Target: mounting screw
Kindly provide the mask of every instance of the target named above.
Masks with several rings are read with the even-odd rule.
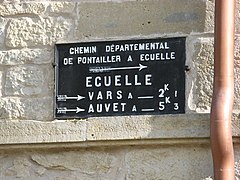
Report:
[[[54,68],[58,65],[56,63],[52,63],[52,67]]]
[[[187,72],[191,70],[191,68],[187,65],[185,65],[185,71]]]

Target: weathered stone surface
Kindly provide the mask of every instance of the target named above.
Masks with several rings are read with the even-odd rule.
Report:
[[[5,31],[5,27],[6,23],[7,22],[4,18],[0,17],[0,47],[2,48],[4,44]]]
[[[239,180],[240,178],[240,146],[238,143],[236,146],[235,144],[234,152],[235,152],[234,156],[235,160],[235,176],[236,180]]]
[[[78,142],[86,140],[86,121],[82,120],[83,121],[66,121],[68,122],[56,121],[49,122],[25,121],[20,122],[18,121],[0,121],[0,128],[1,132],[0,140],[0,144],[5,144],[34,143],[41,143],[72,142]]]
[[[234,56],[235,60],[240,60],[240,36],[236,35],[235,38],[235,45]]]
[[[20,50],[14,50],[4,51],[0,51],[0,65],[11,65],[28,64],[42,64],[49,63],[53,62],[54,54],[52,50],[50,49],[22,49]]]
[[[187,83],[189,94],[187,94],[188,98],[188,106],[191,110],[195,110],[198,112],[210,112],[211,101],[212,97],[213,85],[213,79],[214,69],[213,65],[214,61],[214,51],[213,38],[201,38],[199,39],[191,39],[186,43],[189,43],[188,47],[188,51],[193,53],[189,53],[187,58],[191,59],[186,63],[191,66],[191,70],[187,74]],[[240,72],[239,41],[238,35],[235,39],[235,61],[234,65],[235,79],[234,104],[234,109],[239,109],[240,99],[240,75],[239,77]]]
[[[236,179],[240,179],[240,161],[236,162],[235,163],[235,177]]]
[[[128,179],[162,179],[166,180],[171,179],[175,180],[184,179],[200,179],[211,180],[213,176],[212,161],[209,145],[191,144],[193,145],[163,146],[136,146],[120,148],[116,147],[101,148],[103,147],[94,148],[70,149],[64,149],[58,148],[54,150],[48,149],[47,148],[39,150],[24,150],[9,151],[11,150],[1,151],[0,155],[1,173],[1,178],[5,180],[20,179],[50,179],[71,180],[86,179],[90,180],[101,179]],[[236,178],[239,179],[239,163],[240,157],[239,144],[235,144],[234,148],[235,152],[235,166]]]
[[[188,106],[193,108],[195,108],[191,110],[195,110],[198,112],[209,112],[210,110],[212,96],[213,82],[213,77],[214,69],[213,65],[214,61],[214,56],[213,39],[211,38],[203,38],[199,39],[195,39],[191,42],[190,42],[193,47],[193,53],[191,57],[190,58],[192,59],[191,66],[191,70],[187,76],[191,76],[191,80],[192,82],[190,94],[191,101],[189,105]]]
[[[32,160],[38,164],[40,166],[42,166],[48,170],[75,171],[80,179],[98,179],[102,180],[107,179],[113,179],[111,178],[110,178],[111,172],[117,165],[117,158],[113,155],[111,153],[102,151],[102,150],[98,151],[94,151],[90,150],[89,151],[81,150],[79,151],[73,151],[54,153],[41,153],[35,154],[31,156]]]
[[[16,3],[5,2],[0,4],[0,15],[3,16],[8,16],[20,14],[43,14],[46,10],[46,5],[43,3],[32,2],[28,3],[24,3],[14,2]]]
[[[6,29],[6,44],[7,46],[12,48],[31,47],[41,46],[42,45],[47,46],[51,46],[57,41],[63,39],[68,39],[68,35],[69,35],[71,31],[71,27],[73,27],[73,23],[71,19],[67,19],[60,16],[61,17],[55,17],[49,18],[51,17],[43,18],[34,18],[24,17],[10,20],[8,25]]]
[[[205,25],[210,25],[205,23],[206,9],[206,3],[203,1],[196,1],[186,0],[182,1],[174,0],[168,1],[158,0],[156,1],[124,1],[120,3],[112,2],[78,3],[78,9],[79,15],[78,26],[76,30],[76,36],[80,38],[93,37],[109,37],[122,36],[159,34],[182,33],[187,34],[193,32],[202,32],[206,29]]]
[[[0,15],[4,17],[5,16],[21,15],[25,14],[29,14],[40,15],[44,16],[44,14],[49,13],[65,13],[72,14],[74,11],[76,2],[59,2],[43,1],[45,2],[38,1],[26,2],[24,1],[20,2],[16,2],[14,4],[11,0],[11,2],[5,2],[7,1],[0,3]]]
[[[10,68],[8,70],[6,74],[5,94],[9,96],[12,95],[21,95],[26,96],[39,95],[43,95],[47,96],[50,92],[50,86],[49,88],[50,81],[53,81],[53,78],[51,77],[52,73],[52,66],[50,70],[50,68],[46,66],[38,66],[29,65],[25,66],[18,66]]]
[[[240,136],[240,113],[239,108],[238,110],[234,110],[232,116],[232,132],[233,136],[238,137]]]
[[[13,165],[6,170],[5,172],[5,176],[13,176],[17,178],[26,178],[26,177],[30,178],[30,171],[31,167],[29,166],[33,165],[24,157],[17,157],[17,158],[13,160]]]
[[[88,140],[102,140],[125,139],[146,139],[169,138],[177,138],[192,137],[190,138],[199,137],[209,137],[209,115],[205,114],[199,115],[195,114],[191,115],[190,114],[186,115],[176,115],[168,116],[170,115],[162,116],[144,116],[126,117],[104,118],[92,118],[88,120],[87,137]]]
[[[237,34],[240,34],[240,25],[239,27],[240,21],[240,0],[236,0],[236,9],[235,24],[235,30]]]
[[[238,35],[236,35],[235,38],[235,42],[234,59],[235,59],[234,64],[234,81],[235,79],[234,88],[235,86],[234,93],[235,97],[234,98],[234,109],[238,109],[239,111],[240,107],[240,36]],[[238,3],[240,4],[239,0]],[[239,126],[240,128],[240,125]]]
[[[190,106],[195,107],[197,112],[205,112],[205,111],[209,112],[211,104],[212,95],[213,87],[213,75],[214,69],[213,65],[214,61],[214,54],[213,39],[203,38],[204,39],[193,40],[192,44],[193,44],[194,48],[194,52],[192,58],[193,62],[191,71],[192,75],[187,74],[187,76],[193,76],[191,77],[194,82],[192,91],[193,96],[191,96],[194,105],[190,105]],[[235,80],[234,103],[234,109],[238,109],[240,108],[239,103],[240,105],[240,68],[239,53],[238,51],[239,47],[238,42],[239,38],[237,37],[235,41],[236,46],[235,51],[235,61],[234,66],[235,76]]]
[[[2,86],[3,82],[3,73],[4,72],[0,71],[0,98],[2,96],[2,92],[3,90]]]
[[[48,97],[40,98],[15,98],[11,97],[13,98],[1,98],[0,103],[0,119],[4,120],[5,119],[26,120],[42,120],[40,121],[52,120],[53,112],[53,99]]]
[[[14,117],[20,117],[20,113],[21,109],[18,109],[19,100],[14,98],[15,99],[10,99],[0,98],[0,118],[3,119],[10,119]]]
[[[234,86],[235,86],[234,93],[234,109],[236,109],[240,110],[240,60],[235,60],[234,71],[234,77],[235,81]]]
[[[24,144],[29,143],[46,142],[50,143],[55,142],[62,142],[69,141],[67,142],[90,141],[122,140],[151,139],[160,139],[189,138],[209,138],[209,115],[207,114],[194,115],[170,116],[171,117],[163,116],[142,117],[138,116],[130,118],[117,117],[119,118],[104,118],[89,119],[85,122],[84,120],[76,121],[60,121],[58,120],[50,122],[14,121],[6,121],[7,119],[11,119],[46,120],[52,120],[49,113],[50,103],[39,99],[24,100],[14,99],[1,99],[0,116],[2,120],[6,119],[0,123],[1,131],[0,144],[13,143],[19,143]]]
[[[127,171],[126,180],[134,179],[162,179],[166,180],[169,179],[173,180],[186,179],[202,179],[212,175],[212,169],[211,154],[210,149],[206,147],[196,146],[180,146],[176,147],[172,146],[171,149],[164,147],[157,147],[149,149],[140,149],[131,151],[126,154],[125,160],[125,164]]]
[[[206,10],[205,25],[205,31],[208,32],[213,32],[214,30],[214,16],[215,8],[215,4],[214,0],[207,0],[206,3]]]
[[[75,9],[76,3],[74,2],[51,2],[49,5],[49,12],[52,13],[60,13],[60,14],[64,13],[68,13],[70,14],[75,13]]]
[[[212,35],[214,23],[214,0],[159,0],[149,1],[127,0],[73,0],[69,1],[23,0],[0,0],[0,133],[0,179],[8,180],[17,179],[31,179],[77,180],[114,179],[120,180],[141,179],[212,179],[212,168],[211,155],[209,147],[209,114],[196,114],[196,112],[209,112],[211,100],[213,69],[213,40]],[[54,57],[53,46],[55,42],[79,41],[84,38],[99,39],[105,40],[112,37],[127,39],[138,37],[180,36],[187,35],[187,64],[192,69],[186,73],[187,88],[186,95],[187,113],[183,115],[110,117],[104,118],[90,118],[83,120],[53,120],[54,109],[53,102],[54,73],[51,63]],[[236,20],[235,59],[235,99],[232,125],[233,129],[233,136],[240,136],[240,47],[239,42],[240,24],[240,0],[237,0]],[[240,151],[238,139],[235,137],[235,158],[236,178],[240,180]],[[208,145],[200,144],[204,142]]]

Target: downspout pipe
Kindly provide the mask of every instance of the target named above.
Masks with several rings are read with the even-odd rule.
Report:
[[[210,137],[213,161],[214,169],[214,180],[235,180],[234,169],[234,156],[232,138],[232,131],[231,122],[233,105],[234,89],[234,74],[233,70],[234,66],[234,26],[235,4],[235,0],[215,0],[215,17],[214,52],[214,75],[213,94],[210,117],[211,121],[210,130]]]

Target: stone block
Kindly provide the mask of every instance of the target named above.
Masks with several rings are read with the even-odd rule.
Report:
[[[0,44],[1,50],[3,48],[5,35],[5,26],[7,22],[7,20],[1,17],[0,18]]]
[[[235,176],[236,180],[240,179],[240,145],[238,144],[234,146],[236,147],[234,149],[235,155],[234,153],[235,160]]]
[[[5,174],[7,176],[15,176],[17,178],[21,178],[28,177],[29,179],[30,175],[30,171],[31,167],[30,166],[32,165],[29,160],[25,157],[15,157],[17,158],[13,160],[12,166],[6,169]]]
[[[13,67],[8,69],[6,73],[5,94],[8,96],[16,95],[27,96],[45,95],[45,96],[49,95],[50,91],[50,84],[53,80],[53,75],[52,71],[53,71],[52,67],[32,65],[28,65],[24,66],[19,66]]]
[[[9,16],[23,14],[42,14],[46,11],[46,7],[48,7],[43,3],[32,2],[24,3],[15,2],[13,3],[5,2],[0,4],[0,16]]]
[[[71,34],[71,29],[73,26],[73,20],[69,19],[66,19],[60,16],[59,17],[35,18],[23,17],[9,20],[8,26],[6,28],[6,36],[5,43],[6,41],[6,46],[12,48],[34,47],[41,46],[51,46],[58,41],[59,41],[63,39],[68,39],[69,34]]]
[[[3,73],[4,72],[0,71],[0,97],[2,96],[3,86],[2,88],[3,84]]]
[[[187,106],[198,112],[210,112],[213,88],[214,64],[214,43],[213,38],[202,38],[198,39],[194,39],[186,43],[192,44],[192,51],[191,48],[188,49],[194,53],[191,55],[192,62],[188,62],[191,67],[191,71],[187,73],[187,84],[192,81],[192,84],[187,88],[193,88],[189,91],[190,93],[188,100],[191,102]],[[235,81],[234,94],[234,109],[239,109],[240,99],[240,70],[239,51],[238,53],[239,48],[238,37],[236,37],[235,42],[235,55],[234,70],[235,78],[234,76]]]
[[[214,18],[215,14],[214,16],[215,10],[215,2],[212,0],[207,0],[206,3],[206,10],[205,25],[205,32],[212,32],[213,34],[214,30]]]
[[[164,0],[157,0],[155,1],[137,1],[109,2],[97,2],[93,3],[83,2],[78,4],[78,12],[79,16],[78,25],[76,31],[76,37],[81,38],[96,37],[137,36],[141,35],[164,34],[174,34],[172,33],[188,34],[194,32],[204,32],[205,29],[210,30],[205,26],[212,26],[211,22],[205,23],[206,9],[206,1],[197,1],[185,0],[181,1],[177,0],[172,0],[168,1]]]
[[[53,62],[54,55],[53,50],[49,49],[23,49],[19,50],[14,50],[4,51],[0,51],[0,65],[13,65],[30,64],[44,64]]]
[[[115,177],[111,177],[111,174],[116,173],[116,169],[118,168],[118,160],[116,156],[109,151],[97,150],[99,151],[93,150],[87,150],[82,149],[77,151],[54,152],[35,153],[31,156],[31,160],[37,164],[37,165],[49,170],[57,172],[57,171],[62,172],[66,171],[74,172],[81,179],[97,179],[101,180],[110,179],[115,179]],[[58,174],[58,176],[65,176],[62,174]]]
[[[240,137],[240,112],[238,107],[238,110],[234,110],[232,114],[232,133],[234,137]]]
[[[116,140],[137,139],[148,139],[169,138],[167,139],[176,138],[190,138],[205,137],[209,137],[209,114],[203,114],[200,115],[196,114],[188,114],[186,115],[178,115],[146,116],[136,116],[120,117],[98,118],[92,118],[88,120],[87,135],[87,140]]]
[[[50,3],[48,9],[49,7],[49,12],[52,13],[56,14],[57,13],[63,14],[64,13],[70,14],[75,13],[75,9],[76,3],[74,2],[70,2],[64,1],[66,2],[62,1],[64,2],[52,2]],[[76,15],[75,16],[76,18]]]
[[[235,32],[238,34],[240,34],[240,25],[239,27],[240,21],[240,0],[236,0],[236,8],[235,23]]]
[[[30,149],[16,149],[15,151],[7,150],[2,150],[0,155],[1,173],[1,178],[8,180],[15,179],[50,179],[48,178],[59,180],[72,180],[85,179],[89,180],[100,179],[115,179],[119,180],[124,179],[169,179],[173,180],[186,179],[197,179],[212,180],[213,174],[211,153],[209,145],[203,145],[197,144],[189,145],[170,146],[136,146],[120,148],[112,147],[105,148],[101,147],[96,148],[68,149],[62,148],[48,149],[46,144],[44,147],[45,149],[36,150]],[[240,176],[240,152],[240,148],[239,144],[234,144],[235,156],[235,173],[237,180]]]
[[[235,60],[240,60],[240,36],[235,36],[235,42],[234,46],[235,44],[234,56]]]
[[[211,103],[213,86],[213,82],[214,66],[213,67],[214,59],[214,55],[213,38],[209,37],[210,38],[198,38],[188,39],[187,44],[189,53],[187,58],[187,64],[190,66],[191,70],[186,73],[187,79],[187,107],[191,110],[199,112],[210,112]]]
[[[53,99],[48,97],[40,98],[15,98],[11,97],[13,98],[1,98],[0,105],[0,119],[5,120],[3,119],[23,120],[38,120],[43,121],[52,120],[53,118]]]
[[[202,179],[208,177],[212,174],[212,169],[211,154],[210,149],[205,146],[191,146],[187,145],[183,146],[179,145],[180,146],[171,146],[171,148],[165,147],[153,147],[155,148],[133,150],[126,153],[125,160],[125,164],[127,170],[127,174],[125,179],[129,180],[132,179],[167,179],[176,180],[185,179],[183,180],[192,179]]]
[[[0,121],[0,129],[1,131],[0,144],[17,144],[22,143],[27,144],[36,143],[40,143],[73,142],[82,142],[86,140],[86,121],[80,120],[82,121],[65,121],[67,122],[57,121],[53,122],[53,121],[46,122],[34,121],[12,121],[6,120],[8,121]]]
[[[235,79],[234,86],[234,109],[238,109],[239,111],[240,107],[240,60],[235,60],[234,69],[234,81]]]

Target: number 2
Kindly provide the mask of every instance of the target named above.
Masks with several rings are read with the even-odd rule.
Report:
[[[160,98],[164,97],[164,91],[165,93],[164,89],[159,89],[159,96]]]

